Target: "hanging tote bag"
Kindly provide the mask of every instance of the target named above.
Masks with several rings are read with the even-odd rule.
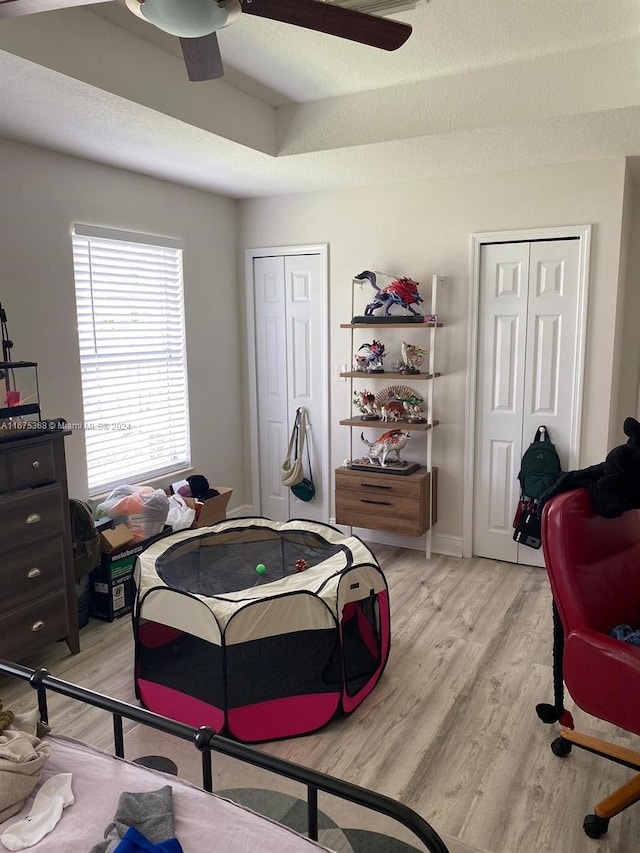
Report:
[[[304,469],[302,480],[291,487],[291,492],[299,499],[306,502],[312,501],[315,496],[315,488],[312,473],[310,459],[309,446],[307,442],[307,459],[309,474],[308,478],[304,476]],[[306,416],[303,408],[302,411],[302,420],[299,427],[301,434],[301,439],[299,443],[300,453],[299,459],[302,459],[302,453],[305,445],[306,433]]]
[[[287,455],[281,466],[281,481],[285,486],[290,487],[294,486],[302,481],[304,477],[302,458],[302,450],[306,428],[306,417],[303,410],[298,409],[295,418],[289,442]]]

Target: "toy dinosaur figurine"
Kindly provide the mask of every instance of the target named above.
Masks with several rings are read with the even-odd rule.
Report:
[[[368,279],[373,288],[377,291],[376,298],[365,307],[365,316],[371,316],[374,310],[385,307],[384,315],[389,316],[391,305],[398,305],[407,310],[413,315],[420,316],[412,306],[424,301],[418,290],[419,283],[407,277],[393,279],[386,287],[380,288],[377,283],[377,276],[382,274],[367,270],[354,277],[358,280]]]

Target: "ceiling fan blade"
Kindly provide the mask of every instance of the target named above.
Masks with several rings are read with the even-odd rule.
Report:
[[[217,37],[215,32],[196,38],[179,38],[188,75],[190,81],[199,81],[216,79],[225,75]]]
[[[411,25],[341,7],[321,0],[241,0],[243,13],[266,18],[325,33],[389,51],[395,50],[405,43],[412,31]]]
[[[97,2],[103,2],[103,0],[0,0],[0,19],[5,18],[9,18],[36,13],[86,5],[91,5]]]

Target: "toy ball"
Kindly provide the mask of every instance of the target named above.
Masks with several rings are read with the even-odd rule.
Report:
[[[306,561],[304,558],[300,558],[295,562],[294,567],[297,572],[301,572],[307,569],[308,566]]]
[[[260,575],[264,575],[266,572],[266,567],[264,564],[260,563],[256,565],[255,569],[256,573]]]

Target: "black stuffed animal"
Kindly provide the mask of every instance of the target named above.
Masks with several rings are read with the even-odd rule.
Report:
[[[608,518],[618,517],[628,510],[640,507],[640,424],[634,417],[627,417],[624,422],[623,429],[628,438],[627,443],[612,449],[603,462],[584,469],[565,473],[557,481],[541,498],[542,504],[559,493],[578,488],[584,488],[589,492],[594,512],[598,515]]]
[[[220,494],[219,491],[214,488],[210,488],[207,478],[203,475],[199,475],[195,474],[186,478],[190,488],[191,496],[195,499],[203,501],[207,500]]]

